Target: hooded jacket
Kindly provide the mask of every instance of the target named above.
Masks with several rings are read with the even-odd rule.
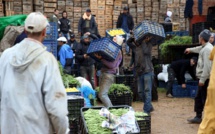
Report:
[[[55,131],[59,134],[64,134],[68,133],[68,120],[67,116],[68,112],[67,107],[67,99],[65,89],[63,85],[59,70],[57,61],[51,53],[47,52],[45,47],[39,42],[30,38],[26,38],[21,42],[13,47],[6,50],[4,52],[1,56],[0,61],[1,67],[0,72],[0,76],[1,118],[1,134],[53,134]]]
[[[82,39],[80,44],[81,45],[79,45],[76,53],[76,57],[81,66],[89,66],[94,65],[95,61],[95,60],[90,57],[86,59],[84,58],[84,54],[87,54],[87,51],[89,47],[90,43],[88,44],[86,44]]]
[[[93,32],[93,33],[97,32],[97,27],[96,22],[94,16],[91,15],[88,17],[85,12],[81,18],[80,18],[78,26],[78,32],[81,32],[82,35],[87,32]],[[86,27],[86,20],[88,20],[90,21],[89,24],[90,22],[89,26],[91,27],[87,28]]]

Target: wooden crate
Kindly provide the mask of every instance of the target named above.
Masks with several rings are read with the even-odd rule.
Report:
[[[74,13],[72,12],[67,11],[68,18],[69,17],[73,19]]]
[[[14,15],[14,11],[10,10],[6,10],[6,14],[4,15],[9,16]]]
[[[73,23],[73,27],[76,28],[78,28],[78,23]]]
[[[137,16],[137,12],[133,12],[131,13],[130,13],[133,17]]]
[[[112,25],[113,24],[113,20],[111,19],[109,20],[105,19],[106,27],[108,25]]]
[[[146,16],[145,15],[144,20],[151,20],[151,17]]]
[[[121,6],[122,2],[120,1],[114,1],[114,6]]]
[[[112,15],[113,14],[113,10],[105,10],[105,14],[108,15]]]
[[[82,7],[82,2],[80,1],[76,2],[73,3],[74,7]]]
[[[129,8],[136,8],[137,7],[136,4],[129,4]]]
[[[74,15],[73,22],[76,23],[78,23],[80,19],[80,17],[75,16],[75,13]]]
[[[81,13],[82,12],[82,8],[80,7],[74,7],[74,12],[77,13]]]
[[[99,27],[97,28],[104,30],[106,30],[106,25],[99,25]]]
[[[55,3],[44,3],[44,7],[49,7],[56,8],[57,6],[57,4]]]
[[[14,15],[22,15],[24,13],[22,12],[18,12],[14,11]]]
[[[105,19],[108,20],[112,20],[112,15],[105,15]]]
[[[98,5],[97,8],[99,10],[105,10],[105,5]]]
[[[55,9],[56,8],[51,7],[53,8],[48,7],[44,7],[44,12],[49,13],[53,13]]]
[[[91,9],[91,14],[96,15],[97,15],[97,10]]]
[[[16,12],[22,12],[22,10],[23,10],[21,6],[14,6],[13,10]]]
[[[97,14],[96,18],[99,19],[104,20],[106,18],[104,17],[106,16]]]
[[[66,2],[64,1],[59,1],[57,2],[58,6],[65,6],[66,4]]]
[[[144,12],[144,7],[137,7],[137,12],[141,12],[140,13]]]
[[[40,11],[44,10],[44,7],[42,6],[34,6],[34,7],[36,11]],[[54,11],[53,10],[53,12],[54,12]]]
[[[20,1],[15,1],[14,0],[13,5],[17,7],[20,6],[21,7],[22,6],[22,2]]]
[[[106,1],[105,3],[105,0],[99,0],[97,1],[98,5],[105,5]]]
[[[114,0],[106,0],[106,5],[114,5]]]
[[[89,7],[82,7],[82,13],[85,13],[88,8],[89,10]],[[92,12],[92,11],[91,10],[91,12]]]
[[[105,25],[105,20],[103,19],[104,20],[97,19],[97,24],[100,25]]]
[[[44,2],[40,0],[34,0],[34,5],[39,6],[43,6],[44,4]]]
[[[98,9],[98,5],[96,4],[92,5],[90,5],[90,9],[93,10],[93,9],[97,10]]]
[[[73,6],[66,6],[66,11],[69,12],[73,12],[74,11]]]
[[[89,2],[82,2],[82,7],[89,7]]]
[[[33,0],[22,0],[22,4],[25,5],[33,5]]]
[[[120,15],[120,11],[113,10],[113,15],[116,16]]]
[[[92,5],[96,4],[97,6],[97,0],[90,0],[90,5]]]
[[[144,15],[146,17],[151,17],[151,12],[146,12],[145,10]]]
[[[113,16],[113,21],[117,21],[118,20],[118,16]]]
[[[3,4],[0,4],[0,12],[3,12]]]
[[[73,1],[66,1],[66,6],[73,6]]]
[[[145,3],[144,2],[143,0],[137,0],[137,5],[141,5]]]
[[[31,5],[23,5],[23,11],[33,11],[33,6]]]
[[[23,9],[23,14],[26,14],[27,15],[31,13],[33,11],[24,11]]]
[[[67,6],[58,6],[58,10],[62,13],[64,10],[65,12],[66,7]]]
[[[49,2],[56,3],[58,1],[56,0],[44,0],[44,2]]]
[[[137,21],[138,23],[143,21],[145,19],[142,17],[137,17]]]
[[[145,12],[151,12],[152,11],[152,7],[145,7]]]
[[[105,9],[106,10],[113,10],[113,6],[107,6],[106,4]]]
[[[99,10],[99,12],[97,12],[97,15],[104,15],[105,14],[105,10]]]
[[[121,4],[120,6],[118,5],[115,6],[114,4],[114,10],[121,11]]]
[[[13,2],[5,2],[5,9],[8,10],[8,14],[10,14],[10,11],[14,10],[13,9]]]
[[[78,18],[82,17],[82,13],[75,13],[74,11],[74,17],[78,17]]]

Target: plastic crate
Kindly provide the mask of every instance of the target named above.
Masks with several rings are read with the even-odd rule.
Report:
[[[82,96],[82,93],[80,92],[67,92],[67,95],[71,95]]]
[[[115,78],[115,83],[118,84],[125,84],[127,86],[131,86],[132,85],[134,80],[134,76],[132,75],[117,75]]]
[[[89,109],[96,109],[98,110],[104,107],[92,107],[90,108],[86,107],[82,107],[84,108],[81,108],[81,117],[80,128],[81,132],[79,133],[84,134],[89,134],[89,133],[86,122],[85,121],[84,116],[84,112],[88,110]],[[124,108],[128,108],[131,106],[122,105],[120,106],[115,106],[107,108],[109,109],[115,109]],[[137,129],[138,128],[140,130],[139,126],[136,120]],[[139,132],[137,133],[139,134]],[[130,134],[129,132],[128,134]],[[92,117],[93,119],[93,116]]]
[[[58,43],[56,39],[55,41],[49,40],[51,41],[47,40],[45,40],[44,39],[43,44],[47,49],[47,51],[51,52],[57,59],[57,47]]]
[[[126,34],[122,34],[119,36],[123,36],[126,40],[127,34],[122,28],[116,28],[114,29],[110,29],[106,30],[106,37],[111,38],[109,39],[113,39],[114,36],[111,36],[108,32],[111,30],[121,30]]]
[[[45,40],[57,40],[58,36],[58,28],[57,23],[53,22],[50,22],[49,25],[51,26],[47,26],[46,31],[46,35]]]
[[[142,22],[134,28],[134,35],[135,39],[139,42],[143,41],[146,37],[152,37],[155,42],[154,44],[159,45],[157,44],[161,44],[164,40],[166,36],[164,30],[163,26],[161,24],[154,22],[146,20]]]
[[[167,84],[167,82],[163,81],[158,81],[158,87],[161,88],[166,88]]]
[[[68,107],[69,115],[68,113],[69,120],[79,119],[80,115],[82,114],[80,114],[80,110],[83,106],[84,108],[84,99],[83,97],[71,95],[72,96],[68,96]]]
[[[174,84],[173,87],[172,92],[174,97],[190,97],[190,89],[188,84],[185,89],[181,87],[183,86]]]
[[[105,37],[105,38],[98,39],[91,42],[89,47],[87,51],[87,54],[96,60],[98,60],[95,56],[94,54],[96,53],[100,54],[103,58],[109,61],[114,61],[117,57],[120,50],[120,46],[114,42],[110,39]]]
[[[190,96],[191,98],[195,98],[198,90],[198,86],[190,86],[188,87],[190,91]]]
[[[173,32],[166,32],[166,35],[179,36],[189,36],[189,31],[177,31]]]
[[[138,116],[138,118],[142,118],[142,120],[137,120],[140,130],[140,133],[143,134],[150,134],[151,132],[151,116]]]
[[[131,106],[132,104],[132,97],[131,93],[125,93],[127,94],[123,94],[120,96],[114,94],[110,94],[108,95],[110,100],[111,100],[113,106],[122,105],[127,105]]]
[[[75,120],[70,120],[69,122],[70,134],[79,134],[79,121],[78,120],[80,119],[73,119]]]

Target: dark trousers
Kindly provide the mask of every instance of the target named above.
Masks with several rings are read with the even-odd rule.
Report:
[[[89,65],[91,66],[81,66],[80,69],[81,76],[85,78],[85,79],[89,78],[89,80],[94,90],[95,88],[95,84],[94,79],[95,69],[94,65]]]
[[[168,93],[172,94],[172,87],[174,83],[174,81],[176,76],[174,70],[171,68],[169,66],[167,72],[168,70],[168,79],[167,88],[166,86],[167,91],[166,94],[170,94]]]
[[[208,81],[207,79],[204,85],[205,86],[200,87],[199,85],[198,89],[195,99],[195,101],[194,110],[199,118],[201,118],[205,103],[207,96],[207,88],[209,83],[209,79]]]

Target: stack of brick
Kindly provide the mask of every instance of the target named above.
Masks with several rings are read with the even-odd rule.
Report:
[[[106,29],[112,29],[113,27],[113,18],[112,14],[113,12],[113,8],[114,0],[106,0],[105,11],[105,23]]]
[[[78,33],[78,25],[79,21],[82,16],[82,4],[81,0],[74,0],[73,2],[74,8],[73,6],[74,10],[73,14],[74,12],[73,17],[74,15],[73,20],[73,28],[74,30],[73,29],[75,36],[76,34],[76,39],[79,40],[80,39],[80,35]]]
[[[22,5],[22,0],[17,0],[13,2],[13,6],[14,14],[22,14],[23,13],[22,10],[23,12]]]
[[[151,20],[155,22],[158,22],[159,18],[159,1],[157,0],[153,0],[152,3],[152,19]]]
[[[54,10],[57,8],[57,2],[56,4],[57,0],[44,0],[44,13],[47,17],[51,17],[49,16],[53,15]]]
[[[159,15],[159,23],[163,23],[164,21],[165,16],[166,18],[167,6],[167,0],[160,0],[160,4]]]
[[[44,13],[44,1],[38,0],[34,0],[33,6],[35,11],[39,12]]]
[[[27,14],[27,15],[31,13],[32,11],[33,13],[33,0],[22,0],[23,14]]]
[[[139,23],[143,21],[144,19],[144,1],[142,0],[137,0],[137,23]]]
[[[3,13],[4,9],[3,11],[4,6],[3,5],[2,0],[0,0],[0,17],[4,16],[4,11]]]
[[[121,11],[122,7],[122,0],[115,0],[114,3],[113,16],[113,28],[116,28],[117,21],[120,14],[122,10]]]
[[[144,16],[144,20],[151,20],[152,14],[152,1],[150,0],[145,0],[144,7],[145,9],[144,14],[145,12]]]
[[[129,4],[129,13],[132,15],[134,23],[136,26],[137,20],[137,4],[135,3],[131,3],[133,4]]]
[[[14,11],[13,6],[14,5],[13,0],[5,0],[5,8],[6,14],[4,15],[9,16],[14,15]],[[2,4],[2,8],[3,10],[3,6]]]

